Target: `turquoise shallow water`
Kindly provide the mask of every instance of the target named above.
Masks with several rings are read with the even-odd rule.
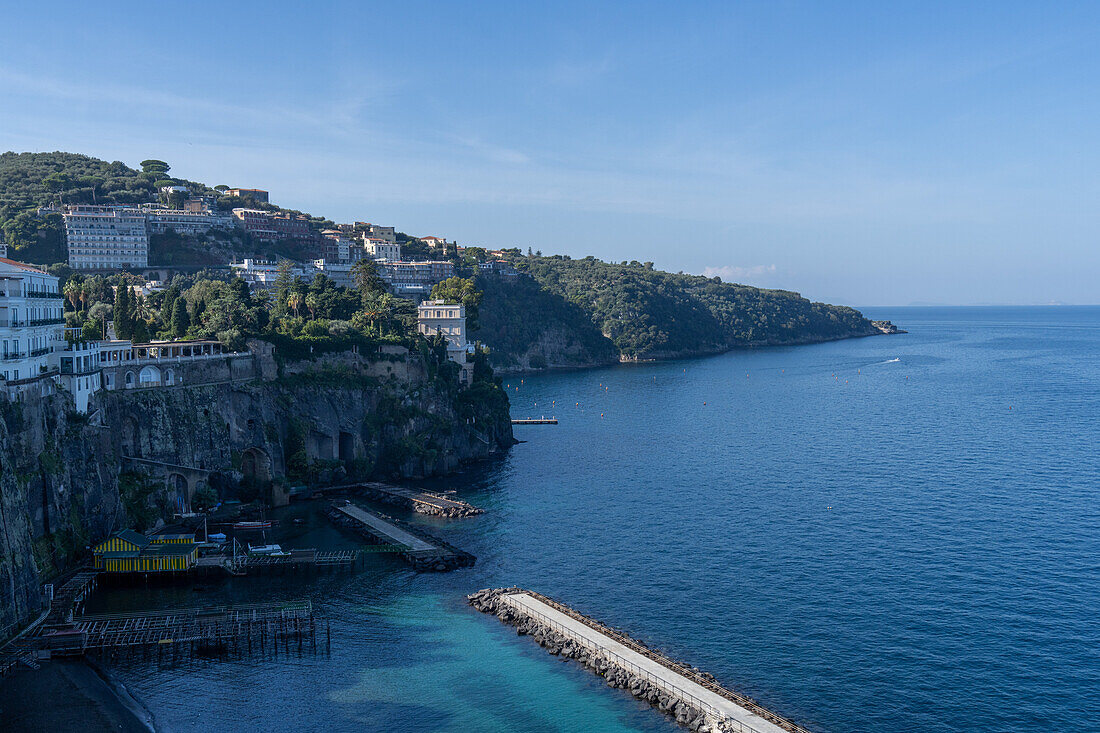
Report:
[[[1100,730],[1100,495],[1096,416],[1100,401],[1100,308],[867,309],[870,317],[892,318],[912,333],[803,347],[740,352],[703,359],[507,379],[515,417],[557,414],[560,425],[516,428],[521,441],[506,458],[439,482],[489,511],[466,521],[411,518],[479,557],[477,567],[444,575],[415,575],[394,557],[373,557],[367,570],[304,584],[294,579],[234,580],[199,594],[183,588],[107,594],[98,602],[105,608],[307,596],[322,604],[332,620],[332,655],[267,661],[193,662],[174,668],[129,663],[119,672],[167,730],[494,730],[563,731],[674,730],[669,720],[465,606],[462,594],[489,585],[519,584],[545,592],[691,662],[811,728],[823,731]],[[335,547],[352,543],[304,505],[290,510],[309,519],[288,545]]]

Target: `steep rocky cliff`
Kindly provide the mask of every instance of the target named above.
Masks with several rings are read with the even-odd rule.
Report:
[[[451,472],[463,462],[480,459],[506,449],[513,442],[506,397],[499,388],[483,382],[464,390],[417,373],[402,378],[370,376],[369,371],[328,364],[306,371],[298,364],[277,379],[162,389],[157,388],[99,393],[93,400],[91,419],[72,412],[72,400],[63,395],[0,404],[0,639],[40,607],[39,583],[88,555],[89,547],[112,531],[149,522],[170,512],[181,492],[193,492],[197,481],[207,482],[223,495],[285,500],[288,485],[373,477],[411,477]]]

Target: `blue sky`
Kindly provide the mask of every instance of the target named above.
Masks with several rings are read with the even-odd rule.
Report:
[[[0,55],[0,150],[68,150],[135,165],[147,156],[166,159],[181,178],[269,189],[274,202],[344,221],[367,220],[470,244],[513,246],[614,260],[651,260],[665,270],[720,274],[725,279],[796,290],[814,299],[853,304],[1100,303],[1100,177],[1100,4],[986,3],[641,3],[248,3],[9,3]]]

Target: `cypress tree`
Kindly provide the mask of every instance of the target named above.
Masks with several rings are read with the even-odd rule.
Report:
[[[138,318],[135,323],[132,334],[132,341],[135,343],[148,343],[150,338],[147,325],[144,319]]]
[[[176,299],[174,303],[171,318],[171,329],[173,337],[178,338],[182,338],[186,335],[190,322],[185,302],[182,297]]]
[[[130,339],[133,333],[134,327],[133,305],[130,287],[124,284],[119,286],[115,300],[114,309],[114,321],[116,336],[121,339]]]

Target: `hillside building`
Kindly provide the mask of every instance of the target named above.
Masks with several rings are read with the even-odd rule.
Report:
[[[363,248],[367,256],[379,261],[400,261],[402,252],[400,244],[368,236],[364,236],[363,240]]]
[[[240,197],[248,197],[260,203],[269,203],[269,191],[258,189],[236,188],[232,188],[226,191],[226,195]]]
[[[0,260],[0,384],[8,397],[14,398],[28,390],[47,395],[53,392],[58,371],[51,359],[52,349],[62,341],[63,323],[63,296],[59,289],[59,279],[38,268],[4,258]]]
[[[472,380],[472,365],[468,360],[469,343],[467,343],[465,307],[461,304],[448,304],[441,300],[429,300],[418,305],[418,332],[426,336],[439,335],[445,337],[448,359],[460,365],[460,381],[464,384],[469,384]]]
[[[270,242],[291,239],[307,240],[312,236],[306,216],[297,216],[286,213],[253,209],[237,208],[232,211],[233,215],[237,220],[237,225],[243,228],[257,239]]]
[[[390,287],[395,295],[419,299],[430,294],[433,285],[454,275],[454,264],[446,261],[396,262],[385,261],[378,264],[378,274]]]
[[[193,211],[186,209],[170,209],[159,207],[146,207],[143,208],[150,233],[163,233],[171,230],[186,236],[193,236],[205,234],[212,229],[229,229],[235,224],[232,216],[224,214],[214,213],[207,210]]]
[[[385,227],[365,222],[355,222],[355,229],[362,232],[365,238],[381,240],[392,244],[397,242],[396,237],[396,232],[394,227]]]
[[[68,264],[76,270],[112,270],[147,267],[149,245],[147,223],[145,213],[139,209],[125,207],[76,205],[66,207],[63,214],[68,252]]]

